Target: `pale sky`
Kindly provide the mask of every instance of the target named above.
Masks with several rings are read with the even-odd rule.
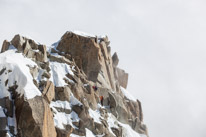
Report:
[[[206,40],[206,1],[202,0],[101,0],[12,0],[0,0],[0,39],[1,43],[5,39],[11,40],[15,34],[19,34],[30,37],[38,42],[49,45],[57,41],[67,30],[78,30],[93,34],[101,35],[108,34],[111,44],[112,52],[117,52],[120,58],[120,62],[119,66],[129,73],[129,82],[128,89],[132,95],[139,99],[142,103],[145,123],[148,127],[150,137],[206,137]]]

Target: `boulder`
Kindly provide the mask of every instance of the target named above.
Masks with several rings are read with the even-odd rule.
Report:
[[[23,50],[23,45],[25,42],[25,38],[21,36],[18,34],[16,35],[15,35],[11,42],[12,45],[16,48],[17,48],[18,51],[22,52]]]
[[[115,52],[112,57],[113,67],[117,67],[118,63],[119,63],[119,59],[116,52]]]
[[[50,110],[49,106],[45,100],[40,96],[37,96],[33,98],[28,100],[24,100],[20,99],[22,101],[18,101],[19,103],[16,102],[16,112],[17,124],[18,134],[23,137],[56,137],[56,131],[54,126],[54,122],[51,110]]]
[[[46,83],[46,85],[42,93],[42,94],[44,97],[49,103],[54,99],[55,95],[55,91],[54,84],[50,81],[48,80]]]
[[[38,45],[38,47],[39,51],[42,53],[41,57],[42,55],[42,62],[46,62],[47,60],[47,49],[45,45],[40,45],[42,44]],[[38,60],[36,61],[41,61],[41,60],[36,59]]]
[[[1,51],[1,53],[9,49],[10,42],[9,42],[6,40],[4,40]]]
[[[35,43],[36,42],[32,40],[21,36],[18,34],[19,35],[15,35],[11,42],[12,45],[16,48],[17,48],[18,51],[21,52],[29,58],[32,58],[36,60],[36,61],[45,62],[47,61],[47,53],[46,46],[44,45],[39,45]],[[5,42],[5,44],[4,49],[1,50],[9,49],[7,47],[8,43]]]
[[[55,87],[55,100],[67,101],[71,101],[70,100],[71,89],[69,87],[65,86],[66,87]]]
[[[34,56],[35,56],[36,61],[42,62],[46,62],[47,60],[47,54],[45,53],[39,52],[35,52]]]

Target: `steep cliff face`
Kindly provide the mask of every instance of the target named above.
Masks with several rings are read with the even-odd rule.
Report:
[[[111,57],[109,42],[107,36],[99,37],[78,32],[66,32],[59,41],[50,46],[39,44],[33,40],[17,35],[10,41],[4,40],[0,56],[0,137],[75,137],[79,136],[94,137],[141,137],[148,136],[147,128],[143,123],[143,115],[140,101],[133,98],[126,89],[128,81],[128,74],[123,70],[117,67],[119,60],[116,53]]]

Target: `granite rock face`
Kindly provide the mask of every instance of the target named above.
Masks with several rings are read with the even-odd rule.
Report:
[[[143,114],[140,101],[132,99],[125,92],[128,81],[128,73],[118,67],[119,59],[117,53],[111,56],[111,50],[110,43],[107,36],[101,37],[76,33],[69,31],[62,36],[60,40],[49,47],[38,43],[33,40],[17,35],[10,41],[4,40],[2,47],[0,57],[13,55],[17,54],[26,59],[25,66],[28,70],[20,73],[12,67],[6,61],[0,64],[0,136],[5,137],[9,136],[14,137],[69,137],[83,136],[90,137],[88,135],[108,137],[122,137],[126,136],[131,137],[126,133],[131,131],[134,136],[148,137],[147,127],[143,122]],[[14,81],[17,77],[12,77],[11,73],[16,72],[18,77],[26,77],[25,81]],[[27,97],[34,92],[40,93],[30,98]],[[28,60],[34,65],[27,64]],[[22,86],[18,84],[22,82]]]

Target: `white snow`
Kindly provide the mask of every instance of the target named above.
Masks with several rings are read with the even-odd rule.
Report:
[[[50,61],[51,75],[50,80],[53,82],[56,87],[62,87],[68,84],[65,83],[65,82],[64,78],[68,80],[71,80],[66,77],[66,74],[70,73],[68,74],[74,75],[69,65],[65,63],[51,62]]]
[[[123,137],[141,137],[140,134],[139,134],[132,129],[129,125],[121,123],[120,121],[119,123],[122,127],[122,131]]]
[[[140,137],[148,137],[146,135],[142,134],[140,134]]]
[[[6,137],[12,137],[12,136],[8,131],[6,134]]]
[[[9,87],[14,85],[15,81],[18,86],[18,87],[16,91],[21,95],[25,95],[23,96],[27,99],[30,99],[36,96],[40,96],[41,94],[41,93],[37,87],[33,84],[33,79],[30,73],[29,67],[27,66],[35,67],[33,66],[38,65],[30,59],[26,58],[21,54],[23,53],[15,53],[15,50],[9,50],[0,54],[0,70],[3,70],[1,69],[6,68],[5,72],[1,75],[0,76],[0,81],[1,79],[0,86],[0,98],[10,96],[10,94],[7,89]],[[5,82],[8,78],[8,83],[9,84],[5,85]],[[11,70],[11,72],[7,72],[10,70]]]
[[[86,128],[86,137],[95,137],[95,136],[90,130]]]
[[[118,128],[117,123],[118,125],[116,117],[110,113],[108,113],[108,117],[109,115],[107,122],[109,126],[109,128],[114,127],[114,128]]]
[[[8,117],[8,125],[11,126],[15,126],[16,125],[16,121],[15,118]]]
[[[120,86],[120,88],[125,97],[128,99],[136,102],[136,99],[124,88]]]
[[[71,92],[70,101],[71,106],[72,105],[76,105],[81,106],[82,104],[77,98],[76,99],[72,93]]]
[[[45,71],[46,70],[40,69],[39,69],[37,77],[34,79],[39,83],[41,80],[42,82],[42,76]]]
[[[80,136],[75,134],[71,134],[70,137],[86,137],[84,136]]]
[[[101,124],[100,118],[101,116],[99,111],[97,110],[95,111],[90,108],[89,109],[89,114],[94,120],[96,122]]]
[[[67,101],[62,101],[58,100],[54,102],[53,100],[50,104],[50,107],[54,107],[67,109],[71,110],[70,103]]]
[[[63,112],[59,112],[53,107],[52,106],[52,110],[55,111],[54,118],[54,122],[55,126],[61,129],[65,129],[64,126],[65,125],[70,125],[74,128],[77,128],[71,123],[74,122],[79,122],[79,118],[77,114],[73,111],[69,114],[67,114]]]
[[[66,109],[70,109],[71,110],[72,105],[82,105],[82,103],[75,98],[71,92],[70,98],[70,102],[66,101],[61,101],[59,100],[54,102],[53,100],[50,105],[50,106],[54,112],[54,122],[55,126],[61,129],[64,129],[64,125],[70,125],[74,128],[76,128],[75,125],[72,124],[72,122],[78,122],[80,120],[77,114],[73,111],[69,114],[67,114],[63,112],[58,112],[55,107],[60,108]]]
[[[118,125],[122,126],[123,131],[122,129],[122,131],[123,137],[145,137],[143,136],[147,137],[145,135],[141,135],[139,134],[130,127],[129,125],[125,124],[122,123],[118,121],[114,115],[110,113],[108,113],[108,117],[109,115],[107,122],[109,126],[109,130],[112,134],[113,133],[111,129],[112,127],[117,128],[118,128]]]
[[[6,117],[2,107],[0,105],[0,117]]]
[[[81,36],[86,37],[97,37],[95,35],[91,34],[90,34],[76,30],[75,31],[71,31],[74,33]]]
[[[47,46],[47,50],[48,49],[47,51],[50,53],[51,53],[51,50],[53,47],[56,51],[56,49],[58,45],[61,40],[60,40],[56,42],[51,45]]]

